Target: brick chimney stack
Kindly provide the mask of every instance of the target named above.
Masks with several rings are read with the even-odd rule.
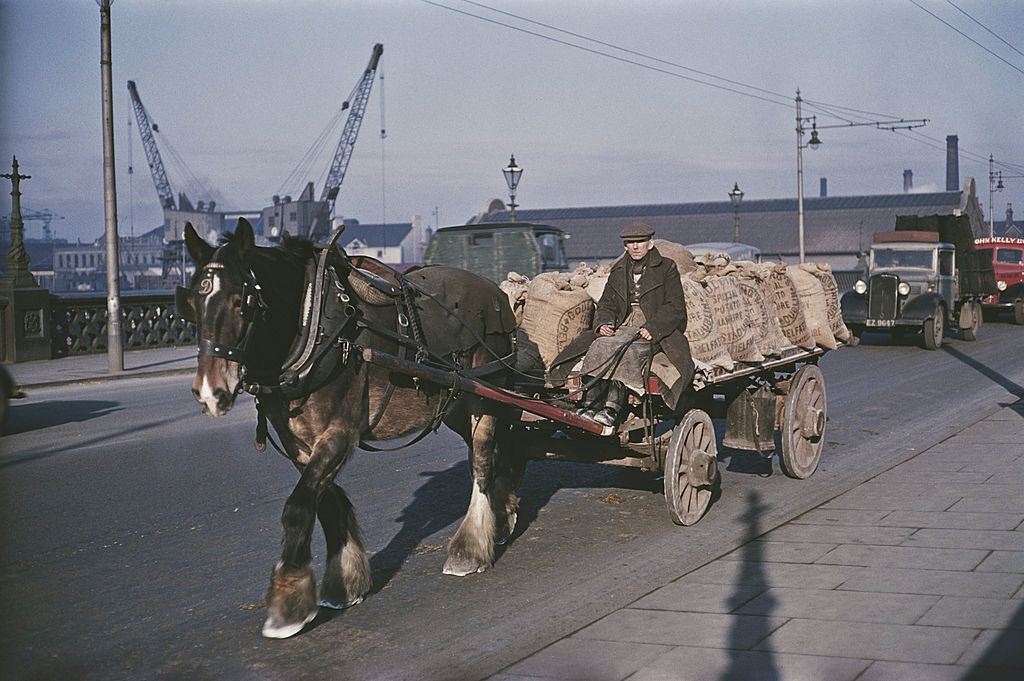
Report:
[[[820,197],[824,198],[828,196],[827,177],[820,177]]]
[[[913,173],[911,169],[905,169],[903,173],[903,189],[904,193],[909,193],[913,188]]]
[[[959,156],[958,149],[958,135],[946,135],[947,148],[946,191],[960,191],[959,169],[958,160]]]

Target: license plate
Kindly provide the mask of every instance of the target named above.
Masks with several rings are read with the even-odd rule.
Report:
[[[895,320],[870,320],[870,319],[865,322],[866,326],[877,327],[891,327],[895,326]]]

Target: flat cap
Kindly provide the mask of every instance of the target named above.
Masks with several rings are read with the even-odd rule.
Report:
[[[652,238],[656,231],[648,224],[640,222],[636,222],[625,228],[620,234],[620,238],[625,241],[646,241]]]

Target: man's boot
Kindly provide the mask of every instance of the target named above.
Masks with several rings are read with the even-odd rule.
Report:
[[[603,425],[613,427],[617,426],[621,419],[625,406],[628,394],[624,386],[619,381],[609,381],[608,391],[605,400],[604,407],[593,416],[593,420]]]
[[[576,410],[576,414],[584,418],[593,418],[598,409],[607,386],[606,385],[607,381],[599,381],[585,392],[581,401],[581,407]]]

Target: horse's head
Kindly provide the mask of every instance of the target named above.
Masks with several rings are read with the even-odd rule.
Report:
[[[264,314],[266,307],[250,261],[255,247],[252,226],[244,219],[240,219],[235,233],[219,248],[208,244],[188,223],[184,232],[184,239],[189,253],[197,266],[189,289],[179,288],[176,294],[177,310],[182,317],[196,324],[199,346],[197,371],[192,388],[195,399],[203,405],[204,413],[215,416],[225,415],[231,408],[242,387],[242,367],[257,319]]]

